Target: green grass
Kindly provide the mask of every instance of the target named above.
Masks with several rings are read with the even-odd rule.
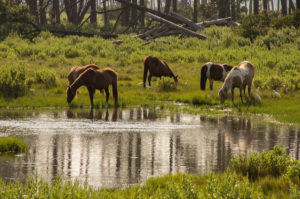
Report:
[[[272,166],[262,160],[266,159],[262,156],[258,156],[256,160],[263,161],[262,165],[267,168],[266,175],[260,175],[258,178],[250,180],[246,175],[241,174],[237,168],[229,169],[222,173],[211,173],[204,175],[185,174],[179,173],[174,175],[170,174],[160,177],[150,178],[145,183],[123,188],[115,188],[111,189],[105,188],[98,189],[94,187],[90,186],[86,183],[82,185],[77,181],[69,181],[65,182],[59,177],[49,183],[44,181],[37,176],[28,179],[25,183],[13,182],[5,182],[0,179],[0,198],[110,198],[114,199],[141,198],[183,198],[191,199],[202,198],[292,198],[300,198],[300,188],[298,184],[300,177],[299,166],[294,166],[300,164],[298,160],[293,162],[286,158],[286,154],[281,151],[285,150],[276,146],[273,151],[265,152],[277,160],[283,158],[287,166],[287,170],[274,177],[272,174]],[[235,163],[239,163],[238,159]],[[242,160],[241,164],[245,164]]]
[[[143,46],[144,40],[131,38],[132,35],[120,35],[118,39],[124,39],[123,43],[119,45],[112,44],[110,40],[105,40],[99,37],[89,38],[74,36],[59,38],[45,32],[31,42],[22,39],[15,35],[11,35],[0,43],[0,59],[5,75],[0,76],[0,107],[67,107],[66,97],[67,75],[73,65],[83,65],[93,63],[97,64],[101,67],[110,67],[118,71],[118,80],[119,102],[121,106],[134,105],[159,105],[163,102],[170,101],[180,102],[199,106],[198,110],[203,109],[208,111],[213,108],[221,113],[223,109],[232,109],[236,112],[251,113],[262,113],[271,115],[273,119],[283,122],[300,123],[300,110],[298,101],[300,100],[300,59],[299,55],[300,43],[300,31],[293,28],[287,28],[276,31],[272,29],[262,37],[258,37],[253,43],[237,34],[237,30],[226,27],[212,27],[207,29],[202,33],[207,36],[208,40],[201,40],[193,38],[180,38],[172,36],[163,38],[171,44],[156,42]],[[261,104],[253,99],[242,105],[236,91],[235,105],[232,105],[230,98],[221,107],[219,103],[218,90],[223,83],[214,82],[214,90],[200,91],[200,68],[206,62],[211,61],[236,65],[246,59],[255,65],[254,85],[262,99]],[[151,53],[167,61],[174,73],[179,75],[179,83],[175,89],[171,83],[172,79],[165,78],[161,80],[157,78],[152,78],[153,89],[145,89],[137,84],[142,81],[143,71],[143,58]],[[72,102],[72,107],[90,106],[89,97],[86,88],[82,86],[77,97]],[[105,97],[97,91],[95,97],[95,104],[99,107],[105,105]],[[282,95],[281,99],[275,98],[272,93],[273,88]],[[273,42],[271,51],[266,47],[266,41]],[[2,85],[6,85],[7,89],[1,92]],[[16,71],[21,76],[11,72],[6,71]],[[17,78],[21,81],[10,81]],[[188,87],[184,85],[188,79]],[[112,106],[112,97],[109,102]],[[15,88],[15,92],[9,91]],[[25,81],[23,74],[25,70]]]
[[[21,152],[25,152],[26,148],[26,146],[25,142],[18,138],[12,137],[0,137],[0,153],[7,152],[11,152],[16,153]]]

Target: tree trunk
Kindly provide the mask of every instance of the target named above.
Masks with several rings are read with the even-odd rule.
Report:
[[[43,25],[47,24],[46,12],[46,8],[45,8],[46,6],[44,2],[44,0],[39,0],[39,4],[40,10],[39,8],[40,16],[40,24]]]
[[[289,0],[289,14],[292,14],[290,13],[296,9],[294,4],[292,0]]]
[[[287,0],[281,0],[282,10],[282,15],[285,16],[287,15]]]
[[[250,0],[249,5],[249,14],[252,14],[253,12],[253,0]]]
[[[299,9],[300,9],[300,0],[296,0],[296,8]]]
[[[177,12],[177,0],[171,0],[174,2],[172,4],[173,8],[173,12]],[[196,1],[197,0],[195,0],[195,1]]]
[[[268,0],[263,0],[263,10],[268,10]]]
[[[137,9],[134,7],[132,7],[131,10],[131,21],[132,23],[135,19],[136,21],[137,13]],[[137,4],[137,0],[132,0],[132,3]]]
[[[230,0],[225,0],[225,7],[226,15],[224,16],[229,17],[230,17]]]
[[[35,21],[35,23],[39,23],[39,19],[37,5],[37,0],[26,0],[26,2],[29,8],[29,12],[31,16],[32,15],[34,17]]]
[[[232,20],[234,20],[235,22],[236,18],[235,5],[235,0],[231,0],[231,14]]]
[[[226,17],[226,13],[225,0],[218,0],[217,2],[219,13],[219,18],[223,18]]]
[[[241,14],[241,9],[240,11],[241,3],[239,0],[237,0],[236,7],[236,17],[239,18],[240,18]]]
[[[254,13],[255,15],[259,14],[259,0],[254,0]]]
[[[280,9],[280,0],[278,0],[277,5],[277,10],[279,13]]]
[[[59,0],[53,0],[53,11],[52,11],[54,16],[53,19],[54,20],[55,18],[55,23],[58,24],[60,23],[60,17],[59,4]]]
[[[194,9],[193,18],[193,22],[197,23],[197,0],[194,0]]]
[[[127,6],[126,8],[126,6],[125,4],[123,8],[125,9],[123,14],[122,17],[121,21],[121,25],[126,26],[130,25],[129,24],[130,11],[130,7]],[[127,1],[129,0],[125,0]]]
[[[96,7],[96,0],[91,0],[91,11],[90,16],[91,14],[90,21],[91,23],[96,25],[97,23]]]
[[[271,0],[271,3],[272,11],[274,11],[274,4],[273,0]]]
[[[78,16],[77,12],[78,6],[76,2],[78,0],[72,0],[70,1],[72,5],[71,8],[71,12],[72,22],[74,25],[78,25],[79,23]]]
[[[103,13],[104,21],[104,25],[107,26],[108,24],[108,16],[106,10],[107,12],[106,4],[106,0],[104,0],[103,3],[103,7],[104,15]]]
[[[140,18],[140,22],[143,27],[144,25],[144,17],[145,19],[144,14],[142,14]],[[144,7],[144,0],[140,0],[140,6]],[[140,12],[142,12],[141,10]]]
[[[161,10],[161,0],[157,0],[158,11],[160,12]]]
[[[168,14],[171,6],[171,0],[166,0],[166,3],[164,13],[167,14]]]

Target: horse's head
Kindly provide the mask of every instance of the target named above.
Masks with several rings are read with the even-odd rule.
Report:
[[[176,75],[175,77],[174,75],[174,80],[177,85],[178,81],[178,75]]]
[[[75,92],[71,90],[73,89],[70,88],[70,86],[68,86],[67,91],[67,101],[69,105],[75,96]]]
[[[227,97],[227,91],[223,90],[225,89],[220,89],[219,92],[220,100],[220,104],[223,104]]]

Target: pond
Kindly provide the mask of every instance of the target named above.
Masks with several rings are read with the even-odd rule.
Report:
[[[240,152],[249,153],[255,151],[270,150],[276,144],[286,149],[293,159],[300,159],[300,130],[295,127],[267,122],[260,116],[244,117],[220,116],[210,117],[169,111],[158,108],[133,108],[129,109],[97,109],[92,111],[84,109],[72,109],[66,110],[62,109],[30,110],[0,111],[0,136],[17,136],[23,138],[30,147],[26,154],[12,156],[0,155],[0,176],[6,181],[19,179],[23,181],[37,173],[45,180],[50,181],[59,175],[64,180],[73,180],[77,179],[82,183],[86,182],[90,185],[98,187],[123,187],[146,181],[150,177],[179,172],[185,172],[197,174],[203,174],[213,171],[224,171],[229,165],[231,156]]]

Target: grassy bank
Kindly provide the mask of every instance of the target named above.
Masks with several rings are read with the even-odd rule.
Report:
[[[108,189],[105,188],[99,189],[91,187],[86,184],[82,186],[77,182],[66,182],[64,184],[60,178],[53,180],[50,184],[42,180],[37,177],[30,179],[24,184],[17,182],[12,182],[6,183],[0,179],[0,197],[3,198],[193,198],[191,199],[200,198],[300,198],[300,191],[299,187],[300,183],[300,161],[291,161],[283,149],[276,146],[271,152],[253,153],[248,156],[242,154],[232,158],[232,169],[229,169],[223,173],[211,173],[206,175],[200,176],[189,174],[184,174],[168,175],[161,177],[148,179],[145,183],[126,188]]]
[[[26,148],[26,146],[25,142],[20,139],[12,137],[0,137],[0,153],[9,152],[16,153],[21,152],[25,152]]]
[[[212,109],[221,110],[231,108],[236,112],[264,113],[273,115],[276,120],[285,122],[300,123],[300,110],[298,101],[300,100],[300,59],[299,55],[300,41],[300,31],[293,28],[286,28],[276,31],[272,29],[264,36],[259,36],[253,42],[238,35],[235,29],[223,27],[207,28],[203,33],[209,38],[203,41],[193,38],[186,38],[180,39],[174,36],[163,38],[171,44],[153,42],[148,45],[144,45],[144,40],[134,39],[129,35],[121,35],[119,39],[124,39],[123,43],[115,46],[111,41],[100,38],[86,38],[74,36],[62,38],[55,37],[46,32],[34,39],[33,43],[13,35],[8,37],[0,43],[0,60],[2,64],[0,71],[0,83],[1,87],[0,102],[0,107],[26,107],[55,106],[59,107],[68,106],[66,100],[67,75],[72,65],[82,65],[94,63],[102,67],[110,67],[116,70],[119,75],[118,89],[121,106],[134,105],[148,105],[159,104],[163,101],[171,101],[182,102],[199,106],[203,109]],[[225,105],[219,106],[218,90],[222,84],[214,83],[214,90],[200,91],[200,68],[206,62],[211,61],[236,65],[245,59],[253,63],[256,69],[255,73],[254,84],[262,99],[261,103],[251,99],[245,104],[241,104],[237,93],[236,96],[236,104],[232,105],[231,100],[227,100]],[[179,75],[179,83],[176,90],[168,90],[165,85],[169,85],[173,81],[167,78],[160,79],[152,78],[153,89],[145,89],[137,85],[142,81],[143,71],[143,58],[149,54],[153,54],[167,61],[174,73]],[[90,106],[87,89],[83,87],[79,90],[79,94],[72,103],[72,107]],[[96,108],[104,105],[105,97],[97,92],[95,98]],[[281,99],[274,97],[273,88],[282,95]]]

